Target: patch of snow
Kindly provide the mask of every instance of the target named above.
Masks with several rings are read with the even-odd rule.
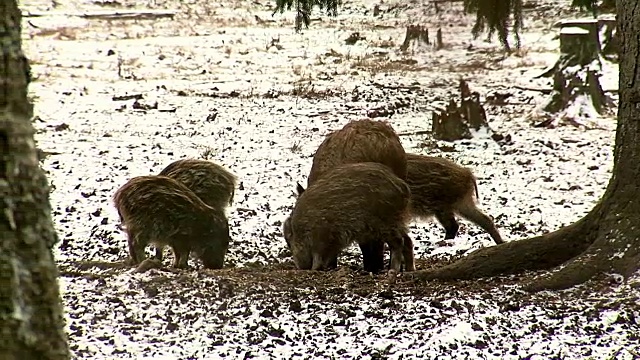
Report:
[[[37,79],[29,87],[34,98],[38,147],[61,154],[48,156],[42,163],[52,184],[51,202],[56,229],[61,237],[53,252],[62,271],[60,284],[73,358],[109,359],[264,358],[477,358],[506,359],[563,357],[567,359],[609,358],[622,346],[619,359],[630,359],[640,351],[633,336],[640,313],[629,305],[639,296],[633,282],[615,285],[611,294],[568,292],[527,295],[518,287],[489,283],[482,290],[466,291],[428,281],[424,287],[435,292],[420,296],[375,282],[380,289],[364,295],[351,291],[350,283],[337,281],[332,291],[298,286],[281,290],[269,282],[244,286],[229,274],[188,271],[175,273],[158,269],[139,275],[127,269],[82,268],[89,261],[116,262],[127,258],[126,236],[117,226],[119,220],[110,198],[116,189],[133,176],[157,173],[169,163],[181,157],[206,157],[227,167],[242,182],[228,211],[232,241],[225,263],[239,273],[259,264],[275,265],[292,263],[281,234],[281,223],[293,208],[295,182],[305,183],[314,151],[327,133],[378,108],[393,109],[387,119],[398,132],[407,151],[444,156],[472,169],[477,177],[482,207],[508,241],[548,232],[579,219],[591,209],[605,190],[613,162],[615,118],[590,131],[563,126],[552,130],[532,128],[523,115],[546,98],[538,93],[512,87],[550,88],[549,80],[531,78],[558,58],[557,41],[545,29],[557,16],[558,3],[541,15],[533,15],[522,35],[524,47],[517,56],[504,57],[497,42],[473,41],[470,31],[474,19],[450,3],[438,16],[420,6],[375,17],[364,14],[375,2],[357,0],[346,5],[337,18],[325,18],[298,35],[292,29],[292,14],[274,17],[274,23],[256,24],[255,15],[270,20],[271,8],[255,3],[204,2],[183,13],[201,18],[129,23],[92,21],[72,40],[58,41],[25,27],[34,37],[24,42]],[[494,90],[511,94],[506,105],[485,105],[491,130],[511,137],[511,143],[496,143],[484,129],[471,139],[450,143],[434,141],[429,135],[431,111],[457,95],[460,76],[483,96]],[[418,260],[461,255],[493,244],[490,236],[463,219],[456,239],[444,241],[444,229],[434,221],[410,225]],[[407,24],[425,16],[434,22],[451,24],[443,34],[446,47],[437,51],[424,47],[405,54],[396,51]],[[602,76],[604,88],[617,86],[617,65],[604,62]],[[359,251],[354,245],[340,259],[341,268],[360,266]],[[367,39],[352,46],[345,45],[344,39],[356,30]],[[71,0],[59,6],[83,9],[91,5]],[[116,100],[114,96],[141,94],[142,100]],[[48,2],[34,1],[28,8],[49,6]],[[266,46],[276,37],[282,49]],[[415,60],[415,65],[398,65],[398,61]],[[167,8],[186,5],[168,0]],[[157,103],[159,109],[138,107]]]

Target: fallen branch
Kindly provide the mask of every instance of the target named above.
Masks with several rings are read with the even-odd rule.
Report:
[[[371,82],[371,86],[372,85],[379,88],[393,90],[409,90],[413,91],[420,90],[420,86],[416,85],[407,86],[403,85],[386,85],[375,82]]]
[[[403,136],[407,136],[420,135],[429,134],[433,132],[430,130],[419,130],[421,131],[406,132],[402,133],[398,133],[398,136],[402,137]]]
[[[551,93],[553,91],[552,89],[542,88],[532,88],[516,85],[512,86],[517,89],[525,91],[529,91],[540,92],[546,95]]]
[[[534,88],[517,85],[512,86],[517,89],[525,91],[529,91],[540,92],[546,95],[546,94],[550,94],[553,90],[554,89],[544,88]],[[602,91],[606,92],[604,93],[617,93],[619,89],[606,89]]]
[[[141,100],[143,99],[143,95],[141,94],[129,94],[127,95],[114,95],[112,98],[113,101],[125,101],[134,99],[137,100]]]
[[[60,16],[75,17],[90,19],[154,19],[167,17],[172,19],[179,11],[173,10],[122,10],[120,11],[100,11],[80,13],[41,12],[28,12],[22,13],[22,17],[26,18],[33,17]]]

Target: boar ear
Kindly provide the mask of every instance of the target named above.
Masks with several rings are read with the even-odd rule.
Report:
[[[298,197],[299,196],[303,194],[305,190],[297,181],[296,185],[296,189]]]

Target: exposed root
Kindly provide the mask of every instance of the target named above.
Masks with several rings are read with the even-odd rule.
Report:
[[[593,243],[595,236],[591,223],[591,214],[599,210],[600,204],[593,211],[575,223],[562,228],[554,232],[531,238],[514,241],[490,247],[480,249],[455,262],[437,269],[416,271],[412,276],[417,280],[452,280],[471,279],[521,273],[526,271],[545,270],[553,268],[562,264],[583,253]]]
[[[555,271],[541,276],[530,283],[524,286],[524,289],[531,292],[536,292],[544,290],[560,290],[569,288],[587,281],[597,274],[602,270],[597,262],[593,260],[595,255],[586,253],[574,259],[566,265]]]
[[[623,233],[609,229],[598,234],[597,239],[585,252],[568,263],[552,272],[535,279],[524,287],[527,291],[536,292],[543,290],[562,290],[578,285],[590,280],[595,276],[604,272],[614,272],[628,278],[640,267],[640,250],[637,246],[629,245],[623,235],[617,235],[623,239],[614,237],[615,233],[619,234]],[[627,221],[617,222],[621,227],[626,228],[630,226]]]

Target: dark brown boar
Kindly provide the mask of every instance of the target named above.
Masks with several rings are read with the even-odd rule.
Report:
[[[406,153],[408,166],[407,181],[412,195],[410,209],[412,217],[417,219],[426,220],[435,217],[446,230],[445,239],[454,239],[457,235],[459,226],[455,216],[457,214],[476,224],[488,232],[496,244],[500,244],[504,242],[492,219],[481,211],[476,204],[478,194],[476,179],[472,171],[444,158]]]
[[[186,268],[188,258],[191,252],[201,260],[205,268],[215,269],[222,268],[230,239],[228,222],[223,210],[210,207],[183,184],[171,178],[163,176],[139,176],[131,179],[116,191],[113,197],[114,204],[119,214],[128,236],[128,245],[132,263],[137,265],[145,259],[145,248],[147,244],[155,244],[157,257],[162,260],[162,248],[167,245],[172,248],[174,255],[173,267]]]
[[[222,166],[210,161],[189,158],[175,161],[170,164],[161,171],[159,175],[169,177],[179,181],[194,192],[204,203],[214,208],[223,209],[227,206],[232,204],[237,180],[236,176],[231,173]]]
[[[365,162],[374,162],[386,165],[401,179],[405,180],[407,171],[405,152],[399,137],[391,126],[387,122],[364,119],[349,122],[341,129],[327,135],[316,151],[306,186],[310,186],[327,172],[339,165],[343,164]]]
[[[387,166],[377,163],[365,162],[340,165],[329,171],[305,190],[298,186],[299,195],[290,217],[286,219],[283,225],[283,233],[288,247],[291,251],[296,267],[300,269],[325,270],[336,266],[338,254],[354,242],[360,246],[363,254],[363,266],[366,271],[378,272],[384,268],[381,256],[384,243],[388,244],[391,254],[390,268],[397,273],[402,265],[404,238],[408,232],[406,226],[409,219],[408,208],[410,193],[408,185],[398,177]]]

